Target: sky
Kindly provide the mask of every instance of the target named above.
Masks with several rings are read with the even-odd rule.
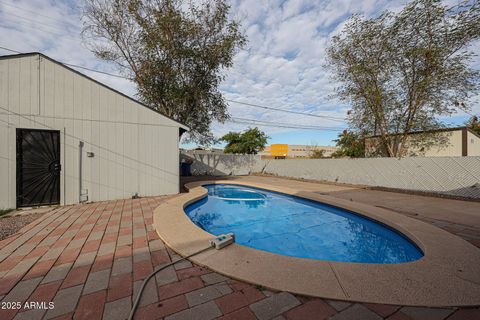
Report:
[[[343,120],[349,107],[332,97],[336,86],[325,66],[325,50],[332,35],[339,32],[347,19],[353,14],[360,14],[366,17],[374,17],[384,10],[399,11],[407,1],[399,0],[282,0],[230,0],[232,18],[240,20],[248,41],[247,46],[234,57],[234,67],[224,71],[226,78],[220,88],[226,99],[299,112],[338,118],[334,120],[268,110],[229,102],[229,112],[233,117],[287,124],[321,126],[328,130],[302,130],[279,127],[258,126],[270,136],[269,143],[279,143],[317,145],[334,145],[333,140],[348,124]],[[116,66],[98,60],[82,42],[81,33],[82,1],[68,0],[0,0],[0,46],[23,52],[39,51],[59,61],[117,74]],[[79,71],[132,97],[136,95],[135,85],[128,80],[83,70]],[[253,125],[228,122],[223,124],[214,123],[212,129],[215,136],[219,137],[230,131],[242,131]],[[443,120],[453,125],[463,124],[470,116],[460,110],[455,116]],[[480,97],[475,97],[471,102],[473,113],[480,113]],[[480,70],[480,59],[474,60],[474,67]],[[480,46],[477,42],[474,50],[480,53]],[[0,55],[12,53],[1,49]],[[195,144],[183,144],[188,149]]]

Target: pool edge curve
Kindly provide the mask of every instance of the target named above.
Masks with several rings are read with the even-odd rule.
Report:
[[[347,210],[381,223],[401,233],[420,248],[424,255],[420,260],[398,264],[381,264],[336,262],[289,257],[235,244],[220,251],[212,250],[190,259],[194,262],[235,279],[264,286],[271,289],[324,298],[360,302],[418,306],[442,307],[453,306],[471,306],[480,304],[480,250],[461,238],[428,224],[385,209],[324,195],[261,183],[221,180],[192,182],[185,185],[189,192],[179,195],[156,208],[154,212],[154,226],[161,239],[176,252],[184,256],[204,247],[213,236],[195,225],[184,212],[185,207],[207,196],[207,191],[201,185],[212,184],[229,184],[255,187],[317,201]]]

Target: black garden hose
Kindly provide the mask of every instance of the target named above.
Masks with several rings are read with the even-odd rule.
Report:
[[[177,263],[178,262],[182,261],[206,251],[213,248],[214,247],[210,246],[205,248],[191,254],[175,261],[174,261],[155,270],[150,274],[148,276],[143,282],[142,285],[139,290],[136,297],[129,315],[128,320],[133,320],[134,315],[140,301],[141,297],[142,294],[149,280],[157,273]]]

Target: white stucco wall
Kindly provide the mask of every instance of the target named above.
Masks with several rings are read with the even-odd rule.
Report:
[[[467,133],[467,148],[468,156],[480,156],[480,137],[476,135],[469,131]]]
[[[61,131],[61,204],[71,204],[79,201],[79,141],[83,141],[83,189],[88,191],[88,201],[128,198],[137,193],[141,196],[148,196],[179,193],[179,172],[178,167],[179,157],[178,146],[179,124],[106,87],[40,55],[25,56],[0,59],[0,208],[14,208],[16,204],[16,128],[52,129]],[[94,158],[87,157],[86,152],[94,152]]]
[[[453,156],[462,156],[462,130],[455,130],[457,131],[452,131],[444,133],[445,136],[448,137],[448,143],[443,146],[433,146],[426,149],[422,155],[428,157],[436,157],[440,156],[444,157]]]
[[[189,151],[187,152],[182,152],[181,156],[185,159],[188,159],[192,161],[191,168],[191,174],[194,175],[222,176],[226,176],[230,175],[234,176],[241,175],[247,175],[254,173],[261,172],[268,161],[262,160],[260,155],[236,154],[216,154],[201,152],[203,153]]]
[[[460,128],[457,130],[450,130],[443,133],[442,134],[446,141],[446,143],[439,145],[434,145],[427,147],[420,148],[412,145],[408,147],[408,151],[406,157],[414,156],[433,157],[451,157],[462,156],[462,131],[464,131]],[[378,138],[367,138],[366,147],[366,155],[374,153],[375,148],[375,144],[380,142]]]
[[[258,155],[216,155],[183,153],[182,156],[193,160],[192,169],[192,175],[228,176],[243,175],[255,173],[265,173],[277,176],[360,185],[417,191],[462,197],[480,199],[480,156],[456,157],[408,157],[400,159],[396,158],[325,159],[289,159],[283,160],[263,159]]]

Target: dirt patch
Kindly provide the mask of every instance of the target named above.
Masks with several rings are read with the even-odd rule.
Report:
[[[18,216],[12,216],[0,218],[0,241],[16,233],[22,228],[37,219],[44,215],[47,212],[37,212],[37,213],[17,215]]]

